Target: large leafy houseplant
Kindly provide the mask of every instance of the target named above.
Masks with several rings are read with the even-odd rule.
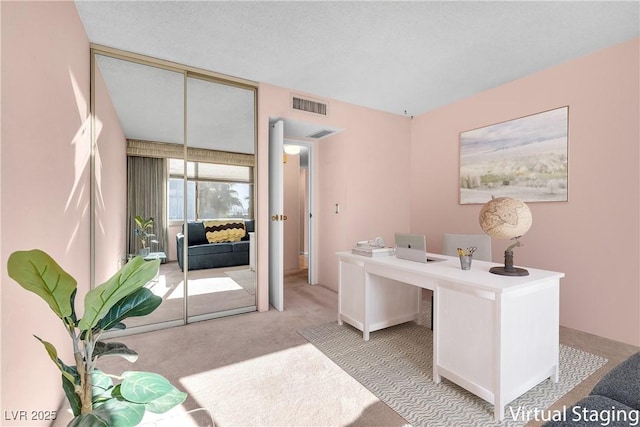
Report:
[[[99,341],[101,334],[108,330],[125,328],[123,320],[130,317],[147,315],[156,309],[163,300],[144,286],[156,276],[160,260],[146,261],[141,257],[135,257],[106,282],[89,291],[84,297],[84,316],[78,319],[74,304],[77,291],[77,281],[66,272],[45,252],[37,250],[12,252],[7,265],[9,275],[25,289],[39,295],[60,319],[72,340],[75,364],[68,365],[61,360],[55,347],[50,343],[35,336],[43,344],[51,359],[61,372],[63,389],[73,412],[74,418],[67,426],[107,426],[111,427],[134,426],[141,422],[146,410],[155,413],[163,413],[186,400],[186,393],[180,391],[161,375],[153,373],[128,371],[118,376],[108,375],[96,368],[96,361],[103,356],[116,355],[133,362],[139,356],[122,343]]]
[[[151,217],[146,219],[137,214],[134,218],[136,225],[135,233],[141,243],[143,250],[147,248],[147,240],[151,237],[155,237],[155,234],[149,232],[153,229],[154,219]]]

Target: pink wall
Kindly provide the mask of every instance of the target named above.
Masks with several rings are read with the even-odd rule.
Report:
[[[299,194],[300,168],[300,155],[286,155],[287,161],[284,165],[284,213],[289,218],[284,224],[284,251],[283,255],[284,259],[284,271],[298,270],[299,240],[299,219],[302,214],[300,211]]]
[[[482,233],[477,221],[480,205],[458,205],[459,132],[567,105],[569,109],[569,201],[565,203],[529,203],[534,219],[533,225],[522,241],[526,245],[515,250],[516,264],[565,272],[567,277],[561,281],[561,300],[560,319],[562,325],[635,345],[640,345],[639,207],[640,203],[639,172],[639,75],[639,40],[636,39],[515,81],[417,117],[413,121],[411,144],[411,227],[413,231],[427,233],[429,251],[438,252],[443,232]],[[500,262],[507,242],[493,239],[493,260]]]
[[[60,321],[40,298],[20,288],[6,273],[7,258],[13,251],[37,248],[45,250],[66,270],[78,280],[81,295],[89,289],[89,160],[90,156],[89,103],[89,43],[73,2],[22,2],[1,2],[2,60],[2,92],[1,225],[0,242],[2,305],[2,425],[42,425],[41,422],[4,420],[5,411],[57,410],[63,396],[59,373],[50,360],[42,345],[33,338],[32,333],[53,343],[58,349],[60,357],[68,363],[72,362],[70,341]]]
[[[338,287],[338,265],[335,252],[352,248],[357,241],[372,239],[379,236],[384,238],[389,245],[394,245],[394,232],[410,229],[410,194],[406,186],[410,178],[410,118],[347,104],[334,103],[332,112],[338,119],[335,124],[345,130],[319,144],[317,170],[320,175],[315,213],[318,218],[319,239],[318,282],[337,291]],[[339,204],[339,214],[335,213],[335,204]]]
[[[374,110],[329,99],[329,116],[325,118],[293,110],[289,106],[290,90],[260,83],[259,92],[258,129],[259,135],[258,160],[260,164],[258,172],[258,203],[263,209],[268,220],[268,125],[269,117],[287,118],[341,128],[342,132],[315,143],[316,151],[316,188],[314,217],[317,221],[318,263],[318,282],[337,291],[338,277],[336,251],[348,250],[358,241],[381,236],[393,245],[393,232],[400,230],[409,230],[410,206],[410,194],[406,186],[410,178],[410,118]],[[260,232],[258,252],[259,272],[259,310],[268,309],[268,281],[264,275],[268,261],[265,255],[269,252],[263,228]],[[340,204],[340,214],[335,213],[335,203]],[[268,227],[268,221],[258,223],[259,227]]]
[[[299,186],[298,190],[299,200],[299,241],[298,245],[299,251],[308,254],[309,215],[308,190],[308,183],[307,176],[308,168],[304,167],[299,169]]]
[[[95,276],[96,284],[101,284],[113,275],[122,265],[122,261],[126,256],[126,214],[127,180],[126,140],[106,86],[98,67],[96,67],[96,127],[97,143],[95,155],[96,194],[95,199],[95,261],[96,265]]]

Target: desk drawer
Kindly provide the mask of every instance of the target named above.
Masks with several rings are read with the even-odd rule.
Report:
[[[368,264],[365,270],[369,273],[415,286],[431,290],[434,290],[438,280],[426,276],[422,273],[409,271],[405,269],[390,268],[389,266],[383,266],[372,264]]]

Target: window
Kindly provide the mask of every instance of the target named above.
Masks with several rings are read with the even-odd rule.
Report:
[[[183,221],[184,205],[184,188],[183,179],[169,178],[168,194],[168,204],[169,221]],[[187,220],[195,220],[195,190],[196,186],[194,181],[187,181],[187,192],[188,196],[187,201]]]
[[[251,167],[199,162],[187,162],[187,220],[225,218],[253,218],[253,171]],[[184,161],[180,159],[169,159],[168,213],[170,221],[182,221],[184,210]]]

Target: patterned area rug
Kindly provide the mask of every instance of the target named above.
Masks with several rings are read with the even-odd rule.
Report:
[[[408,322],[404,324],[371,333],[371,340],[363,341],[361,332],[347,325],[342,326],[334,323],[310,327],[300,332],[305,338],[406,420],[414,427],[427,426],[522,426],[532,419],[526,417],[526,411],[544,410],[588,376],[605,364],[607,359],[566,346],[560,345],[560,381],[555,383],[548,379],[506,406],[504,421],[500,423],[493,420],[493,405],[443,378],[441,384],[435,384],[432,379],[432,331],[427,327]]]

